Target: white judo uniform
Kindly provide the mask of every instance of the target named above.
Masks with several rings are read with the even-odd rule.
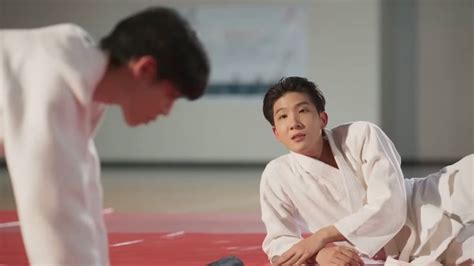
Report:
[[[104,111],[104,107],[92,101],[94,89],[104,73],[107,65],[107,57],[91,40],[88,34],[79,27],[71,24],[63,24],[54,26],[28,30],[0,30],[0,154],[4,154],[13,186],[24,243],[30,263],[34,265],[108,265],[108,249],[106,232],[102,216],[102,189],[99,177],[99,162],[93,139],[99,121]]]
[[[387,262],[394,262],[393,257],[403,261],[425,264],[439,260],[458,263],[473,257],[474,187],[473,181],[474,155],[467,156],[461,161],[425,178],[415,179],[404,179],[400,166],[400,157],[393,144],[380,128],[368,122],[356,122],[349,124],[345,124],[324,132],[338,165],[338,169],[309,157],[292,152],[270,162],[263,172],[260,187],[260,196],[262,217],[267,233],[262,246],[269,259],[276,255],[280,255],[302,239],[302,232],[308,231],[313,233],[326,226],[333,225],[361,252],[372,258],[382,248],[390,257]]]

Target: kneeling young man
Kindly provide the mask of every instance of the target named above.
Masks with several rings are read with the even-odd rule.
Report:
[[[117,105],[122,109],[125,121],[131,126],[149,123],[159,116],[169,114],[176,99],[183,97],[192,100],[199,98],[207,86],[210,68],[207,55],[195,32],[186,20],[171,8],[153,7],[132,15],[119,22],[110,33],[97,45],[83,28],[70,24],[63,24],[34,29],[10,30],[0,30],[0,156],[4,152],[14,191],[24,244],[30,265],[109,265],[107,237],[102,214],[102,189],[99,177],[100,173],[99,161],[93,140],[106,105]]]
[[[273,85],[265,95],[263,106],[264,117],[270,122],[275,137],[291,152],[269,162],[262,175],[260,190],[262,219],[268,231],[262,247],[274,265],[297,265],[316,262],[320,264],[353,265],[363,264],[362,257],[394,262],[399,261],[426,264],[436,262],[461,264],[472,262],[474,244],[473,179],[474,155],[467,156],[455,164],[445,167],[440,171],[424,178],[404,179],[400,165],[400,157],[394,145],[379,127],[369,122],[354,122],[327,129],[328,116],[325,110],[325,98],[315,84],[302,77],[288,77]],[[307,238],[303,237],[304,229],[312,233]]]

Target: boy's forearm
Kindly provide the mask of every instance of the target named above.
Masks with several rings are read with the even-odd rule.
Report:
[[[332,243],[333,242],[342,241],[346,241],[346,239],[339,231],[335,226],[331,225],[326,227],[319,230],[309,237],[312,240],[308,239],[304,240],[309,240],[316,245],[323,247]],[[276,255],[271,258],[271,261],[272,265],[277,264],[279,260],[280,256]]]
[[[332,225],[321,229],[316,232],[315,234],[320,241],[325,245],[326,245],[333,242],[342,241],[347,241],[347,240],[337,229],[334,225]]]

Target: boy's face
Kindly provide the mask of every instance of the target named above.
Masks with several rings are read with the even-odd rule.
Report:
[[[324,112],[319,113],[310,98],[305,93],[293,92],[288,92],[276,101],[273,106],[274,123],[273,132],[276,138],[291,151],[313,157],[322,143],[322,130],[327,124],[327,114]]]
[[[160,115],[169,115],[175,101],[182,95],[171,80],[156,80],[158,68],[158,63],[152,56],[143,56],[132,60],[127,65],[128,73],[130,73],[129,83],[123,93],[120,103],[124,117],[128,125],[135,126],[148,123],[154,120]]]
[[[135,126],[142,124],[146,124],[154,120],[161,115],[168,115],[170,112],[176,99],[180,97],[180,93],[176,88],[171,81],[161,80],[150,86],[137,86],[132,92],[128,94],[125,100],[121,105],[124,117],[128,125]]]

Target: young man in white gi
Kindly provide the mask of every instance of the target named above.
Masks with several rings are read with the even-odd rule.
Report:
[[[86,32],[79,27],[71,24],[64,24],[29,30],[0,30],[0,58],[2,66],[0,72],[0,152],[4,154],[13,186],[24,243],[29,261],[33,265],[109,265],[107,237],[102,215],[102,190],[99,178],[99,163],[93,139],[104,110],[104,104],[115,104],[121,107],[126,122],[131,126],[147,123],[159,116],[168,114],[177,98],[183,97],[193,100],[201,97],[207,85],[210,68],[204,48],[189,24],[173,9],[157,7],[144,10],[119,22],[112,32],[97,46]]]
[[[474,227],[474,193],[473,189],[474,155],[470,155],[436,173],[424,178],[404,179],[400,166],[400,157],[393,144],[380,128],[368,122],[354,122],[327,129],[328,116],[325,110],[325,99],[315,84],[302,77],[290,77],[281,80],[269,89],[264,98],[263,113],[272,126],[274,135],[291,152],[268,163],[262,175],[260,190],[262,218],[267,231],[262,248],[274,265],[298,265],[317,262],[322,265],[359,265],[363,263],[361,256],[392,263],[411,262],[417,265],[425,265],[429,263],[471,263],[473,258]],[[306,230],[312,233],[305,239],[302,234]],[[343,242],[335,246],[334,242]]]

